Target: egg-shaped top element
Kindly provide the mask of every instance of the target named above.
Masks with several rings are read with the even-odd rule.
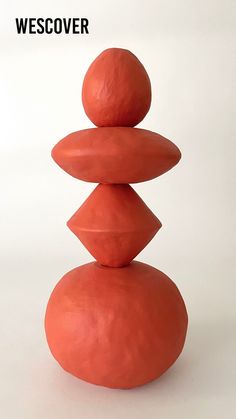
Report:
[[[108,126],[123,126],[132,127],[141,122],[149,110],[151,102],[151,86],[149,77],[144,67],[135,55],[126,49],[116,48],[111,48],[102,52],[93,62],[90,66],[85,76],[82,91],[82,98],[84,109],[88,117],[95,125],[101,127]]]

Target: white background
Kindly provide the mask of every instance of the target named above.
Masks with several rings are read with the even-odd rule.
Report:
[[[1,179],[1,290],[0,395],[1,417],[5,419],[64,419],[83,418],[178,419],[232,419],[236,417],[235,401],[236,383],[235,354],[236,350],[235,269],[235,122],[232,115],[235,110],[235,32],[236,1],[197,0],[93,1],[66,0],[16,1],[9,0],[1,5],[1,137],[0,169]],[[144,64],[152,80],[153,100],[150,112],[139,126],[158,132],[175,142],[184,156],[176,168],[156,180],[133,186],[163,223],[162,229],[138,258],[161,269],[176,282],[186,302],[189,314],[189,329],[185,349],[177,363],[157,381],[140,388],[126,391],[105,389],[82,382],[62,371],[50,354],[45,339],[43,325],[46,304],[53,287],[66,271],[91,260],[89,253],[67,228],[65,223],[93,189],[94,185],[76,180],[59,169],[50,158],[50,151],[54,144],[70,132],[92,126],[84,113],[81,102],[81,87],[84,73],[92,60],[104,49],[113,46],[127,48],[134,52]],[[91,35],[16,35],[14,17],[89,17]]]

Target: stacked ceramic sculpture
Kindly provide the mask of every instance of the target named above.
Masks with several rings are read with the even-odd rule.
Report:
[[[151,87],[149,78],[143,66],[130,51],[114,48],[105,51],[91,64],[84,79],[82,96],[85,112],[97,127],[72,133],[59,142],[52,151],[52,156],[58,165],[72,176],[82,180],[99,184],[67,224],[97,261],[76,268],[66,274],[56,286],[49,300],[46,313],[45,324],[47,338],[52,354],[64,369],[77,377],[95,384],[116,388],[131,388],[148,382],[158,377],[172,365],[182,351],[187,329],[187,314],[184,302],[175,284],[162,272],[146,264],[133,260],[162,226],[160,222],[129,184],[153,179],[172,168],[181,158],[180,150],[171,142],[160,135],[147,130],[134,128],[145,116],[151,104]]]

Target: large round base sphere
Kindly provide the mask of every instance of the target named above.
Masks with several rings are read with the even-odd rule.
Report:
[[[144,263],[134,262],[124,268],[114,268],[104,267],[95,262],[78,267],[67,273],[59,282],[52,293],[47,306],[45,321],[45,326],[48,343],[54,357],[65,370],[82,379],[95,384],[113,388],[130,388],[144,384],[155,379],[165,372],[174,362],[182,351],[185,339],[187,327],[187,314],[184,302],[175,284],[162,272]]]

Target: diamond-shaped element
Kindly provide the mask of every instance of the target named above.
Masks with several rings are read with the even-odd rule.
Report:
[[[112,267],[120,267],[126,265],[132,261],[154,236],[161,226],[161,223],[130,185],[113,185],[99,184],[83,204],[67,223],[72,232],[76,235],[91,254],[100,264]]]

